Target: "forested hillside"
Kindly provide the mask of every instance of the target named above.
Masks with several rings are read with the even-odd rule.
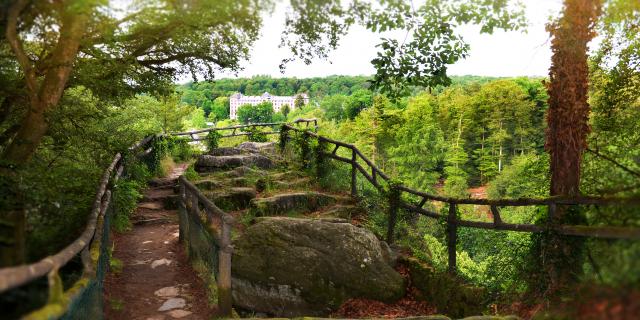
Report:
[[[217,194],[206,201],[206,211],[197,206],[205,195],[179,200],[174,191],[175,176],[183,174],[185,182],[199,177],[193,169],[185,169],[203,155],[215,162],[233,152],[244,173],[253,171],[243,162],[250,151],[226,148],[240,142],[275,142],[266,146],[285,171],[306,179],[298,193],[322,191],[344,197],[362,213],[342,219],[367,230],[373,240],[386,240],[384,261],[400,255],[418,262],[428,274],[419,278],[434,298],[450,297],[456,286],[465,286],[482,298],[473,314],[518,314],[525,318],[565,318],[636,319],[640,309],[640,81],[640,2],[636,0],[565,0],[544,26],[548,41],[542,47],[552,55],[540,78],[451,76],[449,68],[475,52],[464,29],[487,35],[500,31],[513,38],[528,27],[527,13],[535,1],[499,0],[467,0],[391,1],[291,0],[282,2],[287,8],[279,43],[284,50],[280,72],[294,61],[308,64],[329,58],[355,27],[377,36],[371,75],[304,78],[274,78],[267,76],[226,80],[220,75],[238,73],[250,62],[261,34],[274,31],[265,22],[280,3],[272,0],[124,1],[38,1],[16,0],[0,4],[0,309],[12,319],[44,306],[45,318],[57,318],[91,296],[95,309],[122,307],[122,301],[102,299],[103,274],[110,267],[115,273],[134,264],[149,271],[156,269],[133,261],[128,266],[113,258],[114,247],[102,239],[135,230],[139,208],[146,186],[166,177],[167,205],[189,207],[197,217],[216,206]],[[247,95],[308,93],[310,104],[297,97],[293,105],[274,112],[270,103],[239,107],[237,120],[230,119],[229,96],[237,92]],[[224,172],[225,183],[266,193],[276,181],[286,190],[293,181],[275,180],[256,173],[255,180],[236,179],[242,174]],[[254,125],[258,122],[291,122],[299,118],[316,118],[320,135],[338,140],[333,152],[314,134],[286,126]],[[208,261],[233,253],[231,242],[247,224],[214,231],[213,222],[232,223],[207,216],[205,230],[226,233],[225,244],[206,253]],[[157,259],[181,253],[182,227]],[[194,133],[172,133],[209,128],[215,129],[240,124],[254,124],[228,130],[200,130],[201,136],[193,141]],[[224,273],[228,285],[218,297],[231,298],[231,272]],[[411,286],[401,263],[393,271]],[[240,212],[235,212],[238,223],[254,223]],[[175,274],[184,274],[186,264],[173,263]],[[125,253],[142,256],[142,246]],[[406,298],[419,298],[409,285]],[[142,233],[135,246],[149,244]],[[78,318],[100,318],[77,311]],[[215,284],[215,274],[200,276]],[[380,302],[361,301],[365,309]],[[189,297],[206,300],[202,291]],[[219,188],[218,181],[208,181],[209,188]],[[386,37],[388,32],[405,36],[400,38]],[[177,83],[189,75],[194,82]],[[451,308],[464,313],[464,304]],[[146,288],[151,296],[160,288]],[[270,279],[257,272],[256,280]],[[304,278],[309,268],[298,268]],[[200,240],[211,245],[215,237]],[[252,256],[245,265],[252,269]]]

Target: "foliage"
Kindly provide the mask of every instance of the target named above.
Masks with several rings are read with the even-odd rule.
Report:
[[[267,142],[268,140],[267,134],[260,129],[260,127],[257,127],[254,126],[245,128],[244,129],[245,132],[249,133],[248,138],[249,141],[256,142]]]
[[[209,151],[210,151],[219,147],[219,142],[220,140],[222,135],[216,130],[211,130],[213,131],[209,131],[206,137],[206,144]]]
[[[200,178],[199,177],[198,173],[195,170],[193,166],[188,166],[184,174],[185,177],[190,181],[195,181]]]
[[[533,198],[541,198],[546,197],[549,193],[549,178],[548,155],[544,154],[539,155],[531,154],[520,155],[513,158],[510,165],[506,167],[494,180],[489,183],[489,187],[487,191],[489,198],[497,199],[504,198],[520,198],[524,197]]]
[[[237,113],[238,119],[241,123],[245,124],[254,123],[267,123],[272,122],[273,112],[273,108],[272,103],[268,102],[264,102],[254,106],[250,105],[244,105],[239,107]]]
[[[129,230],[132,226],[129,217],[135,210],[138,200],[142,198],[142,194],[138,191],[142,188],[139,182],[132,180],[121,180],[114,186],[113,195],[113,204],[115,209],[112,224],[113,228],[118,232],[124,232]]]

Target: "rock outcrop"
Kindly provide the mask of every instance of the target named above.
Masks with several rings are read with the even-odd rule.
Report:
[[[380,241],[369,231],[354,226],[343,220],[302,219],[281,217],[259,218],[257,223],[247,228],[242,236],[234,241],[233,268],[233,299],[236,306],[277,316],[293,317],[307,315],[324,315],[340,306],[346,299],[358,297],[390,302],[398,299],[404,295],[404,280],[390,265],[388,247],[385,243]]]
[[[269,169],[274,167],[274,162],[268,157],[258,154],[241,154],[237,155],[221,156],[203,155],[199,156],[195,164],[195,170],[199,172],[205,172],[229,169],[244,166],[251,167],[255,167],[263,169]]]
[[[308,191],[310,192],[300,192],[281,194],[265,198],[258,198],[251,201],[249,214],[259,217],[262,216],[270,216],[312,212],[322,207],[334,204],[339,200],[336,197],[322,193]]]

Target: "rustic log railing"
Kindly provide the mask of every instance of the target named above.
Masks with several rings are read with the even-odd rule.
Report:
[[[267,135],[278,134],[281,132],[278,130],[283,124],[296,125],[304,124],[304,129],[312,129],[317,132],[318,122],[316,118],[306,119],[301,118],[295,120],[290,123],[284,122],[262,123],[254,123],[241,125],[237,125],[225,127],[217,127],[191,131],[185,132],[172,133],[173,136],[190,136],[192,141],[204,141],[208,138],[200,134],[216,131],[224,131],[226,132],[231,131],[231,133],[221,135],[221,138],[226,138],[242,136],[248,136],[252,134],[251,132],[244,132],[242,131],[248,128],[253,129],[263,127],[267,127],[273,129],[270,131],[260,132]]]
[[[108,214],[112,209],[112,193],[113,185],[118,181],[125,167],[125,162],[121,153],[117,153],[110,164],[105,170],[99,183],[87,224],[82,234],[74,241],[58,253],[31,264],[4,268],[0,269],[0,293],[23,286],[47,275],[49,287],[49,299],[45,306],[22,317],[24,319],[38,318],[55,319],[64,316],[74,317],[69,310],[70,306],[83,295],[92,283],[98,282],[98,287],[101,291],[104,273],[97,275],[98,264],[108,263],[109,254],[105,248],[108,241]],[[57,271],[79,254],[83,264],[83,273],[81,278],[65,292]],[[150,136],[130,147],[127,151],[132,154],[145,154],[144,150],[154,137]],[[76,313],[75,317],[84,317]]]
[[[391,243],[394,239],[394,232],[399,208],[431,218],[438,219],[446,222],[447,229],[448,266],[450,272],[456,273],[456,259],[457,231],[458,227],[467,227],[483,229],[525,232],[542,232],[551,231],[563,235],[599,238],[640,240],[640,228],[609,226],[563,225],[554,224],[553,219],[557,206],[584,205],[640,205],[640,199],[583,197],[575,198],[562,198],[556,197],[541,199],[532,199],[528,198],[491,200],[487,199],[470,199],[445,197],[414,190],[402,185],[395,183],[354,145],[328,138],[315,133],[284,124],[281,130],[294,131],[316,139],[328,145],[330,152],[321,151],[323,156],[351,165],[351,195],[357,198],[357,173],[359,173],[378,190],[386,190],[381,181],[386,183],[388,192],[396,195],[396,199],[389,199],[387,241]],[[547,206],[549,220],[545,225],[505,223],[500,216],[500,207],[535,206]],[[460,219],[457,214],[459,205],[480,205],[489,206],[492,214],[492,222],[471,221]],[[448,204],[448,214],[444,215],[424,208],[427,201],[435,201]],[[402,198],[403,193],[420,199],[417,203],[409,202]],[[336,154],[340,148],[347,149],[352,156],[349,158]],[[289,139],[285,136],[285,144]],[[364,162],[364,167],[359,161]]]
[[[208,226],[206,229],[213,238],[213,243],[218,249],[218,268],[216,276],[217,284],[217,291],[219,314],[222,316],[231,316],[232,312],[231,279],[231,258],[232,254],[231,237],[231,233],[234,222],[234,218],[219,208],[209,199],[199,191],[199,189],[190,182],[184,176],[180,176],[179,180],[180,194],[180,209],[186,213],[183,217],[187,220],[195,220],[198,225]],[[186,235],[182,234],[191,232],[181,228],[180,233],[181,238]],[[189,225],[188,221],[181,221],[181,225]]]

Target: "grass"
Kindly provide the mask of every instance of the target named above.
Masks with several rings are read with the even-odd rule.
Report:
[[[159,175],[163,177],[167,176],[172,172],[175,167],[175,163],[173,159],[170,155],[166,155],[160,162],[160,170]]]

